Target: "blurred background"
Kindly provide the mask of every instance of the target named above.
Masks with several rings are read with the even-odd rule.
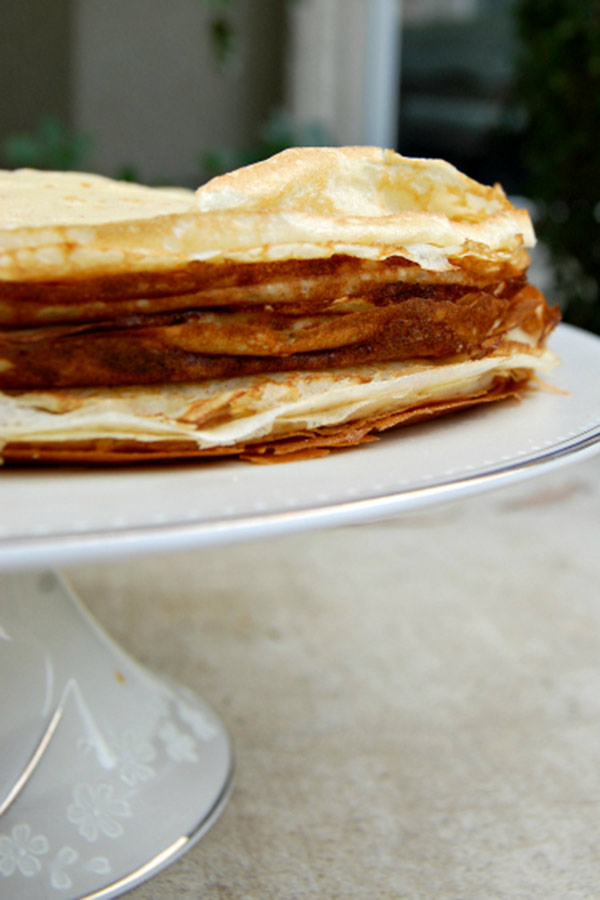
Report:
[[[51,0],[0,0],[0,165],[87,170],[150,184],[198,185],[219,172],[263,158],[291,145],[368,143],[392,147],[407,155],[443,157],[483,183],[501,182],[507,192],[530,207],[541,242],[535,256],[549,299],[561,304],[565,319],[600,333],[600,153],[597,137],[600,121],[600,5],[597,0]]]

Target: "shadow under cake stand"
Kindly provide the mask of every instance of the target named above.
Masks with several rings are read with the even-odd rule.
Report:
[[[469,496],[540,475],[600,451],[600,338],[561,324],[552,343],[562,360],[549,385],[521,401],[475,409],[388,435],[366,447],[305,462],[269,467],[226,462],[113,469],[6,469],[0,476],[0,896],[24,900],[116,897],[150,877],[185,851],[211,826],[227,801],[233,778],[232,748],[220,718],[194,693],[146,670],[119,648],[97,624],[58,573],[61,566],[133,555],[189,549],[380,519]]]

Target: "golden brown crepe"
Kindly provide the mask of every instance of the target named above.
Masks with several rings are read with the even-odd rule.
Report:
[[[0,433],[4,459],[86,460],[95,461],[237,453],[252,458],[313,453],[361,442],[380,429],[520,392],[535,370],[545,371],[557,361],[545,344],[560,315],[526,279],[533,230],[527,212],[515,209],[499,187],[481,186],[442,161],[411,160],[377,148],[309,148],[292,150],[211,181],[196,192],[145,188],[78,173],[0,172]]]

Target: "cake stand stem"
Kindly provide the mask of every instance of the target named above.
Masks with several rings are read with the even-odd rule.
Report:
[[[59,575],[53,572],[3,575],[0,579],[0,896],[18,900],[37,900],[41,897],[74,900],[116,897],[153,875],[190,847],[213,823],[226,802],[232,780],[233,763],[229,740],[220,719],[195,694],[147,671],[124,652],[101,629]]]

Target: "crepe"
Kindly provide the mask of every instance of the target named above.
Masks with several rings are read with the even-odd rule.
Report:
[[[443,161],[407,159],[387,149],[355,148],[297,148],[213,180],[196,191],[152,189],[79,173],[0,172],[0,437],[4,459],[105,461],[230,454],[259,459],[320,453],[333,446],[352,446],[387,428],[480,402],[520,394],[535,371],[547,371],[557,360],[545,344],[560,315],[527,280],[528,248],[535,242],[529,215],[511,204],[499,186],[483,187]]]

